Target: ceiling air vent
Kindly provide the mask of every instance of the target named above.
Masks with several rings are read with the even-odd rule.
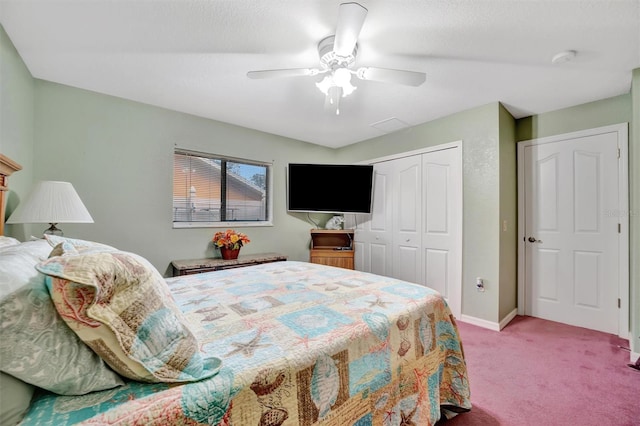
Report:
[[[387,119],[371,124],[371,128],[372,127],[381,131],[385,133],[391,133],[411,126],[407,123],[402,121],[394,117],[391,118]]]

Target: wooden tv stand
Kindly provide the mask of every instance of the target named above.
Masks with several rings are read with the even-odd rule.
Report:
[[[310,231],[311,237],[310,262],[349,269],[354,269],[354,250],[353,246],[354,230],[335,230],[313,229]]]

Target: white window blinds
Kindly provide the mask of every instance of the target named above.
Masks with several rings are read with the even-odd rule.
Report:
[[[270,164],[258,163],[247,160],[231,159],[226,157],[176,150],[174,156],[173,223],[211,224],[213,225],[225,222],[262,222],[270,220],[269,201],[269,184]]]

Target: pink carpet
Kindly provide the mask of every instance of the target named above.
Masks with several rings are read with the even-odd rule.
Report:
[[[618,347],[628,347],[628,342],[613,335],[530,317],[518,316],[499,333],[457,321],[467,362],[473,409],[441,424],[445,426],[510,425],[567,425],[596,426],[610,425],[623,426],[640,425],[640,372],[629,367],[629,352]]]

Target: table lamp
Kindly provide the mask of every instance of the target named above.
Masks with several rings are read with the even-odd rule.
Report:
[[[71,183],[56,181],[39,181],[25,201],[21,202],[9,218],[6,223],[10,224],[21,223],[49,223],[50,227],[43,234],[63,235],[62,231],[55,226],[59,223],[94,223],[93,219],[81,200]]]

